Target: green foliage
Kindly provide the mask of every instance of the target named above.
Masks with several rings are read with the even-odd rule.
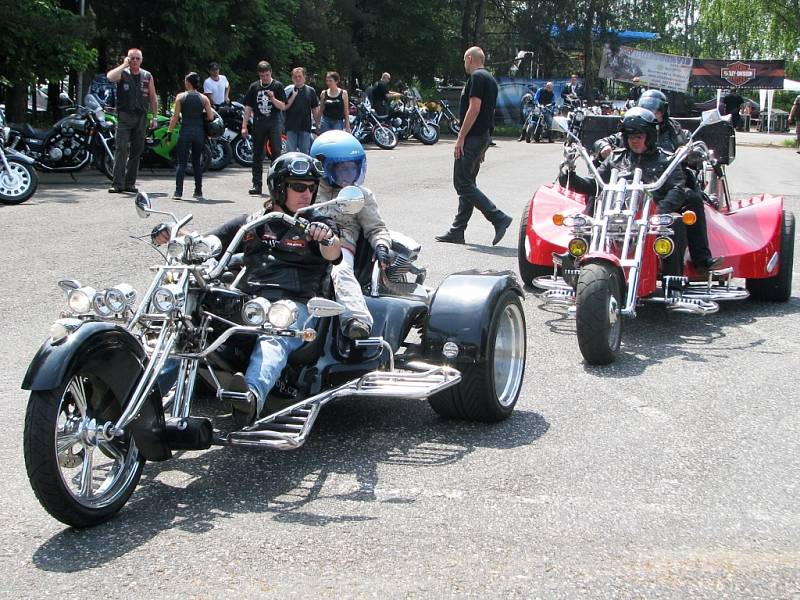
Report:
[[[5,85],[22,84],[31,84],[44,79],[59,81],[63,79],[69,69],[83,70],[94,60],[96,53],[90,44],[94,29],[93,20],[80,17],[59,7],[57,2],[49,0],[31,0],[20,2],[0,0],[0,12],[3,32],[0,36],[0,83]]]

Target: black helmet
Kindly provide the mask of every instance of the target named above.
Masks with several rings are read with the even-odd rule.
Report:
[[[655,89],[648,89],[642,93],[637,103],[637,106],[647,109],[655,113],[656,110],[661,110],[664,120],[669,119],[669,103],[665,94],[659,90]]]
[[[623,144],[626,149],[630,149],[628,142],[628,135],[633,134],[642,133],[646,133],[646,146],[649,152],[655,149],[658,135],[657,130],[657,120],[654,114],[650,110],[640,107],[635,107],[628,110],[625,114],[620,125],[620,130],[622,134]]]
[[[276,204],[280,206],[284,211],[289,212],[286,208],[286,180],[290,179],[319,182],[323,174],[322,164],[317,160],[305,154],[298,152],[290,152],[282,155],[273,161],[267,177],[267,184],[271,199]],[[312,197],[311,204],[315,202],[317,194],[316,189]]]
[[[212,111],[214,118],[206,123],[206,133],[209,138],[218,138],[222,136],[225,131],[225,125],[223,119],[216,110],[212,109]]]

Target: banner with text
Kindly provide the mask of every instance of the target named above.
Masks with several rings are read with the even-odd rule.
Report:
[[[605,44],[599,73],[599,77],[631,82],[635,76],[640,78],[640,84],[644,86],[684,92],[688,88],[690,76],[692,72],[692,58],[688,57],[651,52],[623,46],[616,50]]]
[[[690,83],[692,87],[723,88],[767,89],[783,89],[785,73],[785,60],[718,60],[694,59]]]

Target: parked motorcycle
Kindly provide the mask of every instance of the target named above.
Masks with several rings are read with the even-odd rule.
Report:
[[[526,143],[532,140],[537,143],[541,141],[542,134],[547,133],[551,136],[553,135],[552,131],[544,132],[547,125],[546,116],[553,117],[556,108],[554,104],[544,106],[539,104],[534,106],[529,113],[524,126]]]
[[[452,134],[457,136],[460,130],[460,121],[452,111],[448,102],[441,99],[437,102],[440,106],[440,110],[436,111],[433,111],[429,118],[430,121],[441,129],[442,125],[441,122],[443,118],[447,121],[447,125],[449,130]]]
[[[427,109],[420,108],[419,104],[421,97],[416,89],[410,88],[404,92],[402,98],[391,103],[387,118],[379,117],[379,119],[392,128],[400,141],[414,137],[426,145],[432,145],[439,141],[440,133],[439,126],[423,114],[423,110],[427,113]]]
[[[0,204],[19,204],[30,198],[35,192],[38,186],[38,175],[35,170],[33,159],[5,146],[6,140],[10,130],[6,125],[4,111],[0,108]]]
[[[139,481],[145,460],[164,461],[177,451],[206,449],[213,445],[289,450],[303,446],[323,406],[336,398],[362,396],[399,400],[424,399],[443,417],[496,422],[511,416],[522,387],[526,355],[526,333],[521,290],[512,274],[472,271],[450,275],[435,291],[421,287],[424,272],[411,270],[421,247],[405,235],[393,234],[389,266],[382,270],[370,251],[355,254],[358,264],[366,264],[369,285],[364,298],[374,319],[373,337],[355,342],[344,338],[335,319],[346,307],[322,297],[308,301],[309,320],[297,322],[297,306],[288,297],[271,302],[244,293],[237,286],[244,272],[234,265],[239,243],[257,227],[281,219],[303,236],[308,223],[301,208],[295,215],[267,213],[243,225],[223,253],[219,238],[179,232],[193,217],[174,218],[165,260],[137,306],[137,293],[126,283],[100,291],[69,279],[59,283],[67,293],[68,315],[57,320],[30,366],[22,386],[31,391],[25,419],[24,452],[29,481],[40,503],[54,518],[77,528],[106,522],[125,505]],[[269,412],[248,426],[237,427],[228,416],[230,402],[242,399],[243,394],[229,389],[234,372],[245,370],[254,340],[263,335],[301,338],[306,343],[292,354],[267,404]],[[333,205],[351,215],[363,207],[362,190],[349,186],[333,200],[315,206]],[[197,411],[194,404],[200,378],[215,391],[210,404]],[[135,202],[140,215],[167,214],[153,209],[147,196],[139,193]],[[175,385],[159,379],[167,365],[178,369]]]
[[[383,149],[390,150],[396,147],[398,142],[398,138],[393,128],[386,123],[386,117],[380,119],[374,110],[368,97],[364,96],[356,108],[356,115],[350,114],[351,133],[363,144],[373,140],[377,146]]]
[[[36,168],[45,172],[68,172],[73,173],[81,170],[94,161],[99,170],[111,178],[110,167],[113,163],[113,124],[107,120],[100,101],[92,94],[88,94],[84,101],[84,106],[71,107],[72,112],[57,122],[49,129],[36,129],[27,124],[10,124],[10,131],[7,142],[8,147],[28,156],[33,159]]]

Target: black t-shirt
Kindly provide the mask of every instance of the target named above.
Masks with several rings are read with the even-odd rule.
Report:
[[[274,94],[275,98],[282,102],[286,101],[284,86],[278,81],[274,79],[268,84],[261,84],[260,80],[253,83],[249,87],[245,97],[245,105],[250,106],[253,111],[254,118],[259,119],[266,119],[272,121],[279,119],[280,111],[271,103],[266,91],[271,90]]]
[[[493,126],[494,113],[498,92],[498,86],[492,75],[482,67],[471,74],[462,92],[460,100],[459,122],[463,123],[469,104],[470,97],[476,97],[481,99],[481,106],[478,116],[467,134],[467,137],[487,134]]]
[[[380,113],[387,111],[382,110],[386,105],[386,97],[389,92],[388,84],[383,82],[381,79],[372,86],[370,96],[370,100],[372,104],[372,108]]]
[[[274,221],[246,234],[238,250],[244,252],[244,264],[247,268],[245,279],[246,291],[274,300],[283,297],[305,301],[319,294],[330,265],[341,261],[341,257],[336,261],[331,262],[322,257],[318,242],[307,240],[303,231],[296,227],[290,227],[282,221]],[[248,222],[251,216],[241,215],[208,232],[218,237],[226,249],[241,226]],[[312,211],[302,214],[310,222],[323,222],[338,234],[338,228],[333,220]],[[257,218],[263,213],[252,215]]]
[[[311,119],[311,109],[315,108],[319,106],[319,101],[315,89],[310,86],[306,85],[298,90],[296,86],[292,89],[288,100],[292,95],[296,95],[290,108],[285,111],[285,127],[286,131],[303,131],[310,132],[312,124]]]

